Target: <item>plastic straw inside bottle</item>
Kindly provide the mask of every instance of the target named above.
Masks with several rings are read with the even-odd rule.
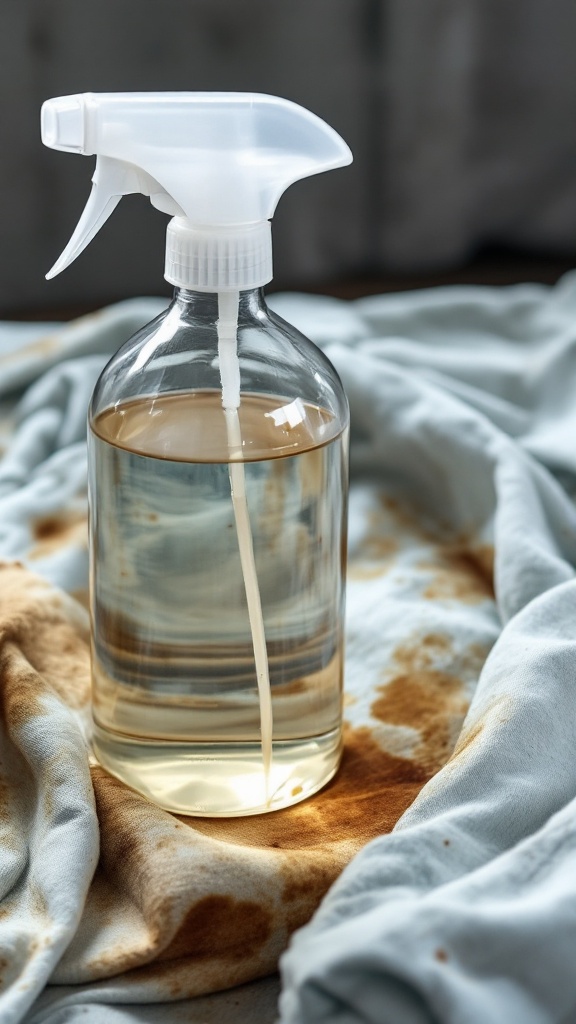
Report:
[[[264,779],[264,805],[270,805],[270,774],[272,759],[272,706],[267,653],[262,608],[254,555],[252,533],[246,494],[241,429],[238,411],[240,404],[240,371],[237,348],[237,336],[239,297],[239,291],[218,292],[218,346],[223,408],[225,417],[229,455],[229,471],[232,501],[252,639],[259,697],[261,742]]]

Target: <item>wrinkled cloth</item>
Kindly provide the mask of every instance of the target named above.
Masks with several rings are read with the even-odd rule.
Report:
[[[576,1020],[576,982],[572,965],[576,938],[576,760],[574,756],[576,733],[576,518],[573,501],[576,455],[573,442],[576,411],[576,278],[572,274],[552,290],[524,287],[498,292],[469,289],[359,302],[355,308],[367,329],[364,341],[336,356],[362,436],[356,451],[356,467],[393,481],[429,515],[491,538],[495,552],[495,593],[502,629],[486,661],[463,728],[451,758],[423,790],[391,834],[373,841],[345,870],[309,926],[297,935],[282,964],[284,991],[281,997],[282,1022],[366,1022],[398,1024],[520,1021],[531,1024]]]
[[[330,885],[330,893],[282,958],[281,1016],[284,1021],[569,1021],[576,997],[568,969],[573,910],[570,803],[576,791],[572,667],[576,514],[571,498],[575,468],[570,433],[576,360],[576,277],[569,276],[553,289],[529,285],[502,290],[462,288],[360,300],[355,303],[301,296],[276,296],[271,304],[325,348],[343,377],[352,413],[350,515],[344,761],[338,776],[321,794],[283,812],[235,820],[177,818],[151,805],[91,762],[87,622],[85,414],[90,391],[107,357],[130,333],[162,308],[154,299],[125,303],[66,326],[0,330],[4,457],[0,466],[0,610],[2,841],[0,856],[0,1020],[45,1024],[82,1020],[140,1021],[275,1020],[276,982],[253,980],[271,974],[292,933],[308,922]]]

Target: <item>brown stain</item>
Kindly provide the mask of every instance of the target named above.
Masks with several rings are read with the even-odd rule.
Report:
[[[9,731],[18,730],[32,718],[46,714],[46,709],[42,699],[42,682],[38,675],[25,659],[17,646],[12,643],[3,642],[0,651],[0,674],[3,678],[2,699],[4,717],[7,723]]]
[[[446,634],[430,633],[423,636],[417,635],[412,641],[397,646],[393,653],[393,661],[397,672],[409,673],[438,668],[438,664],[450,666],[446,671],[453,676],[464,676],[468,679],[478,678],[493,644],[474,642],[463,649],[455,651],[452,637]]]
[[[348,563],[347,578],[353,581],[368,581],[385,575],[391,568],[399,548],[399,541],[391,535],[381,509],[368,513],[368,531]]]
[[[165,836],[156,842],[155,848],[157,851],[168,850],[173,850],[177,847],[178,841],[173,837],[169,836]]]
[[[10,787],[4,778],[0,777],[0,821],[5,822],[10,822],[12,817],[10,807]]]
[[[145,860],[148,829],[162,812],[98,765],[90,768],[98,818],[100,823],[102,847],[101,852],[101,862],[109,878],[118,873],[120,878],[125,874],[132,877],[133,870]]]
[[[71,592],[71,596],[80,604],[87,610],[89,611],[90,607],[90,596],[88,588],[84,589],[78,590]]]
[[[90,700],[90,672],[89,651],[87,640],[75,630],[71,624],[63,618],[52,620],[50,631],[38,630],[34,649],[30,651],[30,657],[39,672],[49,685],[68,706],[74,709],[85,707]]]
[[[99,863],[91,881],[87,904],[90,917],[97,917],[97,927],[101,928],[112,924],[115,919],[115,912],[118,905],[117,893],[110,879],[104,873]]]
[[[97,766],[91,768],[101,832],[101,859],[99,871],[139,908],[146,925],[149,943],[119,946],[89,965],[100,977],[126,970],[125,979],[136,982],[155,980],[173,996],[223,988],[271,972],[290,932],[304,924],[354,852],[370,839],[391,829],[427,780],[428,774],[422,766],[383,752],[368,728],[346,728],[343,763],[338,774],[319,794],[291,808],[264,815],[235,819],[179,818],[161,811]],[[237,893],[212,890],[194,899],[172,939],[162,948],[174,917],[174,895],[159,882],[180,847],[192,848],[201,835],[215,841],[195,863],[193,872],[202,885],[230,870],[233,889],[241,882],[247,847],[253,847],[255,864],[263,850],[267,883],[261,899],[240,899]]]
[[[194,831],[150,803],[96,765],[92,770],[101,835],[101,856],[95,879],[98,916],[117,915],[118,902],[111,902],[114,888],[139,911],[145,930],[132,941],[128,936],[88,963],[90,979],[122,973],[126,983],[157,982],[173,996],[180,992],[191,995],[224,988],[272,971],[281,950],[279,942],[283,934],[269,905],[270,897],[259,899],[242,899],[234,892],[217,892],[220,885],[226,886],[226,871],[231,870],[230,886],[235,890],[241,882],[244,860],[222,855],[221,850],[207,846],[200,858],[194,860],[193,873],[173,884],[166,880],[166,867],[170,871],[178,848],[194,848]],[[190,907],[174,928],[175,909],[185,895],[181,882],[188,886]],[[210,885],[213,879],[217,889],[194,898],[194,887]],[[93,901],[93,886],[88,900]]]
[[[118,942],[90,959],[88,967],[91,980],[131,970],[152,959],[169,939],[173,931],[173,898],[166,886],[165,865],[171,863],[172,850],[156,852],[154,836],[168,833],[170,829],[187,831],[164,812],[96,765],[90,768],[100,831],[100,859],[88,899],[88,904],[102,923],[110,918],[117,920],[124,906],[129,905],[142,922],[142,928],[132,936],[124,935]],[[159,874],[159,869],[164,862],[164,870]]]
[[[44,924],[52,923],[48,911],[48,903],[44,892],[35,882],[28,882],[28,896],[30,908],[36,917],[42,919]],[[43,940],[42,945],[47,945],[46,940]],[[36,940],[40,945],[40,939]]]
[[[477,564],[480,570],[484,575],[489,582],[494,592],[495,553],[493,545],[482,543],[472,543],[469,549],[469,553],[472,558]]]
[[[514,700],[507,694],[502,694],[494,697],[485,704],[479,717],[474,721],[470,722],[460,735],[449,762],[452,762],[466,756],[472,751],[484,733],[486,729],[490,730],[498,726],[504,726],[509,722],[514,713]]]
[[[305,860],[304,871],[298,870],[298,865],[288,862],[282,867],[283,881],[282,901],[289,904],[303,901],[308,904],[312,901],[315,905],[337,877],[338,869],[334,870],[332,864],[319,860],[313,861],[310,857]]]
[[[399,544],[397,540],[390,536],[385,536],[373,534],[369,534],[361,546],[362,553],[366,556],[372,558],[377,558],[384,561],[390,560],[398,552]]]
[[[475,745],[478,739],[483,733],[485,726],[485,721],[482,719],[462,732],[454,748],[450,761],[452,762],[466,754],[473,745]]]
[[[508,695],[499,695],[488,701],[479,714],[471,721],[466,723],[458,738],[453,751],[443,770],[430,783],[429,792],[440,792],[455,774],[465,770],[470,770],[469,762],[473,760],[478,750],[483,744],[486,733],[490,734],[494,729],[507,724],[514,712],[514,700]],[[449,841],[445,840],[443,845],[449,845]]]
[[[494,549],[492,545],[479,541],[470,531],[463,531],[454,536],[454,531],[445,523],[430,521],[421,511],[385,494],[380,500],[383,508],[395,521],[397,527],[404,533],[431,544],[438,551],[431,558],[420,563],[419,568],[434,572],[435,577],[424,593],[425,597],[432,600],[456,599],[471,603],[488,598],[494,599]]]
[[[245,846],[265,848],[281,851],[300,851],[345,841],[357,848],[378,835],[391,830],[427,780],[428,774],[422,766],[384,751],[374,738],[369,727],[354,728],[346,726],[342,764],[335,778],[315,796],[292,807],[267,814],[235,819],[179,818],[196,830],[224,842]]]
[[[404,534],[409,534],[422,541],[437,542],[446,532],[446,528],[443,524],[431,523],[422,511],[389,495],[382,495],[380,501],[382,508],[388,516],[393,519],[396,527]]]
[[[19,913],[19,903],[15,898],[13,894],[2,900],[0,907],[0,919],[3,920]]]
[[[68,598],[59,594],[47,583],[17,564],[0,564],[0,666],[3,682],[1,698],[9,727],[18,728],[32,716],[45,713],[44,695],[56,693],[69,706],[76,709],[85,706],[89,700],[90,682],[87,616]]]
[[[86,510],[64,510],[59,513],[39,518],[31,522],[32,533],[36,543],[27,556],[32,561],[48,557],[65,546],[87,547],[88,541],[87,516]]]
[[[446,634],[434,632],[416,636],[410,642],[399,645],[393,652],[391,669],[386,671],[386,680],[378,689],[379,695],[371,706],[371,712],[377,720],[393,725],[410,727],[420,732],[420,742],[413,755],[416,760],[432,774],[442,767],[458,748],[460,729],[468,709],[468,700],[460,674],[465,674],[467,678],[478,676],[491,646],[475,642],[460,652],[454,652],[452,638]]]
[[[447,962],[449,958],[447,952],[442,948],[436,949],[434,954],[436,959],[440,962],[443,963]]]
[[[396,676],[379,689],[381,695],[372,704],[371,711],[376,719],[394,725],[413,727],[420,733],[420,743],[414,752],[414,758],[431,773],[437,771],[449,758],[468,707],[461,680],[447,672],[426,669]]]
[[[196,960],[215,957],[225,960],[238,961],[246,957],[253,957],[270,938],[273,928],[272,914],[265,906],[250,900],[237,900],[230,896],[213,894],[202,898],[191,907],[173,939],[157,958],[159,962],[189,956]]]
[[[348,565],[347,578],[352,581],[369,581],[375,579],[380,578],[388,572],[389,567],[377,562],[372,564],[363,564],[355,559],[351,559]]]
[[[291,934],[309,921],[328,890],[338,877],[350,858],[350,851],[326,848],[322,851],[302,851],[298,857],[289,854],[283,856],[279,864],[279,869],[282,882],[281,909],[278,913],[279,921],[283,912],[287,936]]]
[[[394,667],[393,674],[418,672],[427,669],[437,668],[440,661],[453,663],[455,657],[453,639],[447,634],[436,632],[423,634],[417,633],[413,638],[396,646],[390,658]],[[465,660],[470,661],[471,655],[467,650]],[[463,656],[459,656],[459,664]]]
[[[441,545],[434,556],[419,563],[417,568],[433,574],[433,580],[424,588],[423,595],[427,600],[455,600],[468,604],[478,603],[488,599],[494,600],[493,562],[494,556],[493,550],[489,545],[469,546],[459,543]]]

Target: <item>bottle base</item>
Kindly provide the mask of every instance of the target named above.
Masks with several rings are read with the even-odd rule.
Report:
[[[259,814],[291,806],[317,793],[335,774],[339,765],[342,747],[341,730],[335,729],[324,735],[292,741],[275,741],[267,786],[263,768],[261,745],[253,743],[218,744],[139,740],[102,729],[94,723],[93,752],[104,769],[164,809],[177,814],[206,817],[233,817]]]

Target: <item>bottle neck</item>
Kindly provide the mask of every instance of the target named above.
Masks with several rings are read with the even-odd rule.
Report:
[[[221,304],[219,296],[226,293],[199,291],[177,287],[174,292],[173,305],[178,311],[180,317],[184,319],[217,322],[221,316]],[[269,315],[263,289],[259,287],[239,292],[238,315],[238,322],[254,321]]]

